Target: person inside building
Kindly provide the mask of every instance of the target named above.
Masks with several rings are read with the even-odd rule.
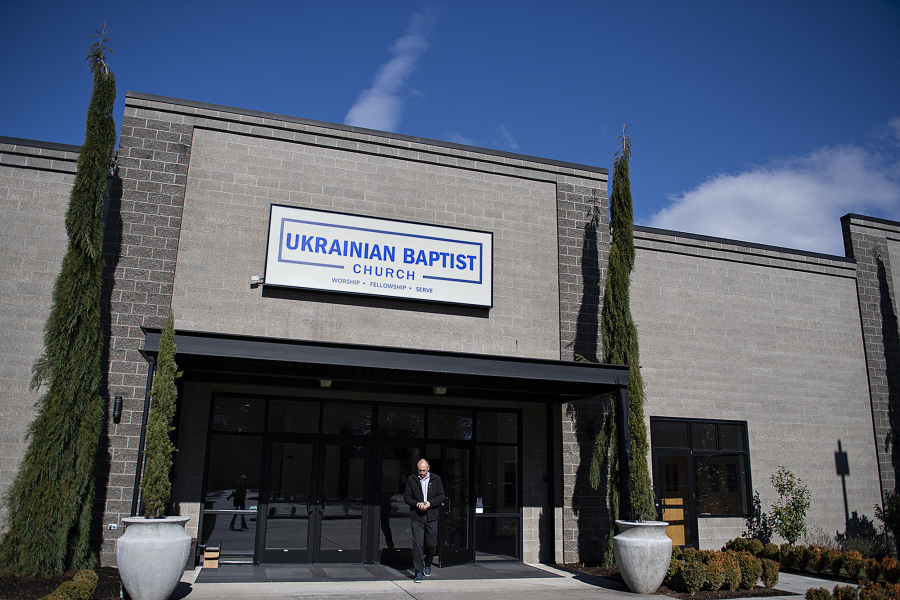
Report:
[[[430,472],[430,464],[425,458],[417,462],[417,475],[410,475],[407,479],[404,496],[405,503],[410,506],[413,561],[415,572],[415,583],[422,583],[422,576],[432,576],[432,564],[437,542],[437,531],[440,507],[446,498],[440,477]]]

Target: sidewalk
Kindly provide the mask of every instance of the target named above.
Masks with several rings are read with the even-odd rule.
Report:
[[[200,569],[187,573],[172,598],[193,600],[210,599],[225,600],[252,599],[281,600],[303,597],[342,600],[369,598],[376,600],[468,600],[474,596],[486,597],[490,600],[555,600],[563,596],[568,600],[633,600],[636,596],[614,581],[570,572],[545,565],[530,565],[546,573],[546,577],[469,579],[459,570],[450,578],[450,569],[465,569],[466,565],[447,569],[434,569],[434,575],[418,585],[406,576],[389,580],[351,581],[319,581],[291,582],[283,581],[215,583],[196,583]],[[800,600],[807,589],[817,587],[834,588],[833,582],[798,575],[782,573],[776,589],[802,595],[769,597],[765,600]],[[346,565],[347,569],[358,569],[358,566]],[[448,575],[442,579],[442,570]]]

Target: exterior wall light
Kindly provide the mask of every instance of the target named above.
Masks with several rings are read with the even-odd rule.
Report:
[[[121,419],[123,404],[123,397],[118,395],[114,397],[113,412],[113,419],[114,423],[118,424]]]
[[[445,387],[434,387],[433,389],[435,394],[438,395],[442,395],[446,394],[447,388]]]
[[[323,379],[319,379],[320,387],[325,388],[330,388],[332,384],[332,380]]]

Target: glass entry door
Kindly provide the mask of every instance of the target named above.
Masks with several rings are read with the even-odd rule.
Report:
[[[666,533],[675,546],[696,546],[697,524],[695,514],[695,501],[693,475],[689,468],[688,456],[661,455],[656,457],[654,473],[656,480],[656,488],[660,496],[662,512],[662,520],[668,523]]]
[[[263,562],[362,562],[364,502],[363,485],[366,473],[367,445],[354,442],[297,439],[271,441],[268,450],[268,481],[265,490],[266,503],[261,506]]]
[[[441,567],[470,563],[474,560],[473,535],[473,508],[470,499],[470,459],[471,451],[467,448],[444,445],[440,469],[446,497],[442,510],[439,532],[439,563]]]

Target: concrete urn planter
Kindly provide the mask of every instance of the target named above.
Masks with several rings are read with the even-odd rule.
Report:
[[[122,519],[126,526],[126,531],[117,541],[116,555],[119,573],[124,586],[133,600],[165,600],[169,598],[179,583],[186,566],[192,542],[191,537],[185,532],[184,527],[190,516],[173,516],[160,519],[149,519],[142,517],[131,517]]]
[[[663,582],[671,559],[673,543],[664,533],[668,523],[660,521],[637,522],[627,521],[615,521],[621,532],[613,538],[614,557],[620,573],[627,586],[632,592],[640,594],[653,594]]]

